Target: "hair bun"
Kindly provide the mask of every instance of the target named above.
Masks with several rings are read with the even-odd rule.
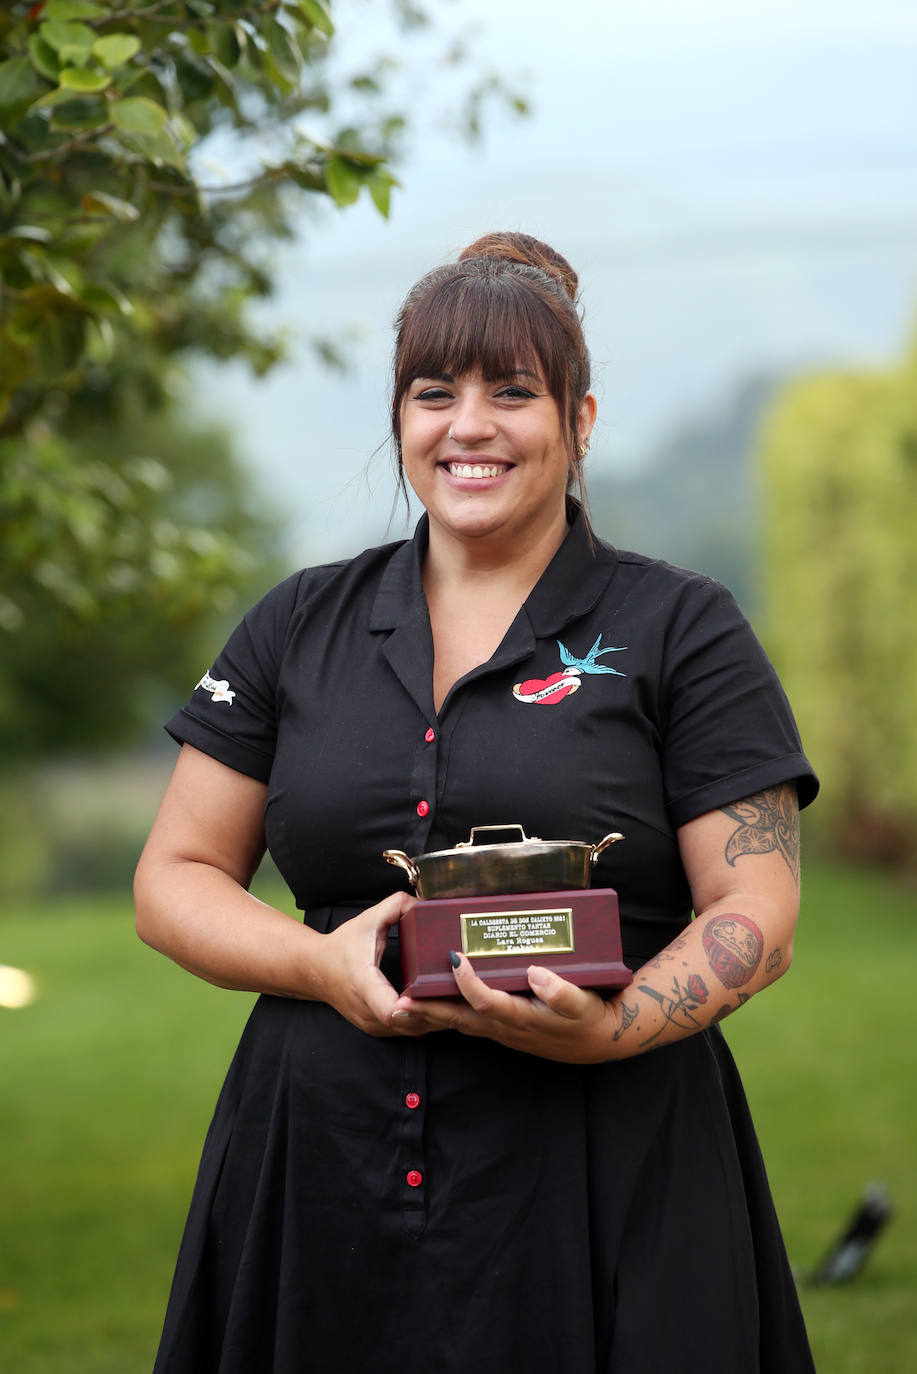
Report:
[[[572,302],[576,302],[578,290],[578,275],[567,260],[547,244],[525,233],[509,231],[493,231],[478,238],[459,255],[458,261],[481,257],[494,257],[537,268],[560,283]]]

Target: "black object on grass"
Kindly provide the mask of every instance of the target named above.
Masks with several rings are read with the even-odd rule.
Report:
[[[893,1215],[894,1211],[883,1184],[872,1182],[866,1188],[859,1204],[840,1236],[831,1246],[818,1266],[807,1278],[808,1283],[814,1285],[838,1284],[850,1281],[860,1272],[879,1235]]]

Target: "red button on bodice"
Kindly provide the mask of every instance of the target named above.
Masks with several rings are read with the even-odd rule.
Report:
[[[417,805],[416,810],[419,817],[426,817],[430,810],[429,803],[425,800],[421,800]]]
[[[426,742],[433,742],[435,738],[435,732],[432,727],[431,727],[426,730],[424,738],[425,738]]]
[[[420,1171],[416,1170],[412,1170],[407,1173],[406,1178],[408,1185],[414,1188],[419,1187],[423,1180],[423,1177]]]
[[[416,1109],[420,1104],[421,1099],[418,1093],[414,1092],[408,1092],[405,1097],[405,1105],[410,1109]]]

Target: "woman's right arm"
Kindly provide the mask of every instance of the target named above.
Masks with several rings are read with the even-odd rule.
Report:
[[[137,931],[141,939],[199,977],[222,987],[327,1002],[354,1024],[373,1036],[413,1032],[406,1024],[394,1032],[390,1017],[398,994],[378,968],[388,929],[413,900],[406,893],[398,892],[325,935],[251,896],[247,889],[265,850],[263,820],[266,786],[185,744],[137,868],[134,886]]]

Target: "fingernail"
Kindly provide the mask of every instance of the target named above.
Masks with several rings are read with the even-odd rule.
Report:
[[[454,950],[449,950],[449,956],[450,962],[453,968],[457,968],[460,967],[461,961],[460,955]]]
[[[393,1012],[391,1017],[392,1023],[402,1023],[410,1019],[411,1013],[402,1010]]]
[[[546,989],[550,984],[550,975],[545,969],[535,966],[531,966],[527,972],[530,986],[539,989]]]

